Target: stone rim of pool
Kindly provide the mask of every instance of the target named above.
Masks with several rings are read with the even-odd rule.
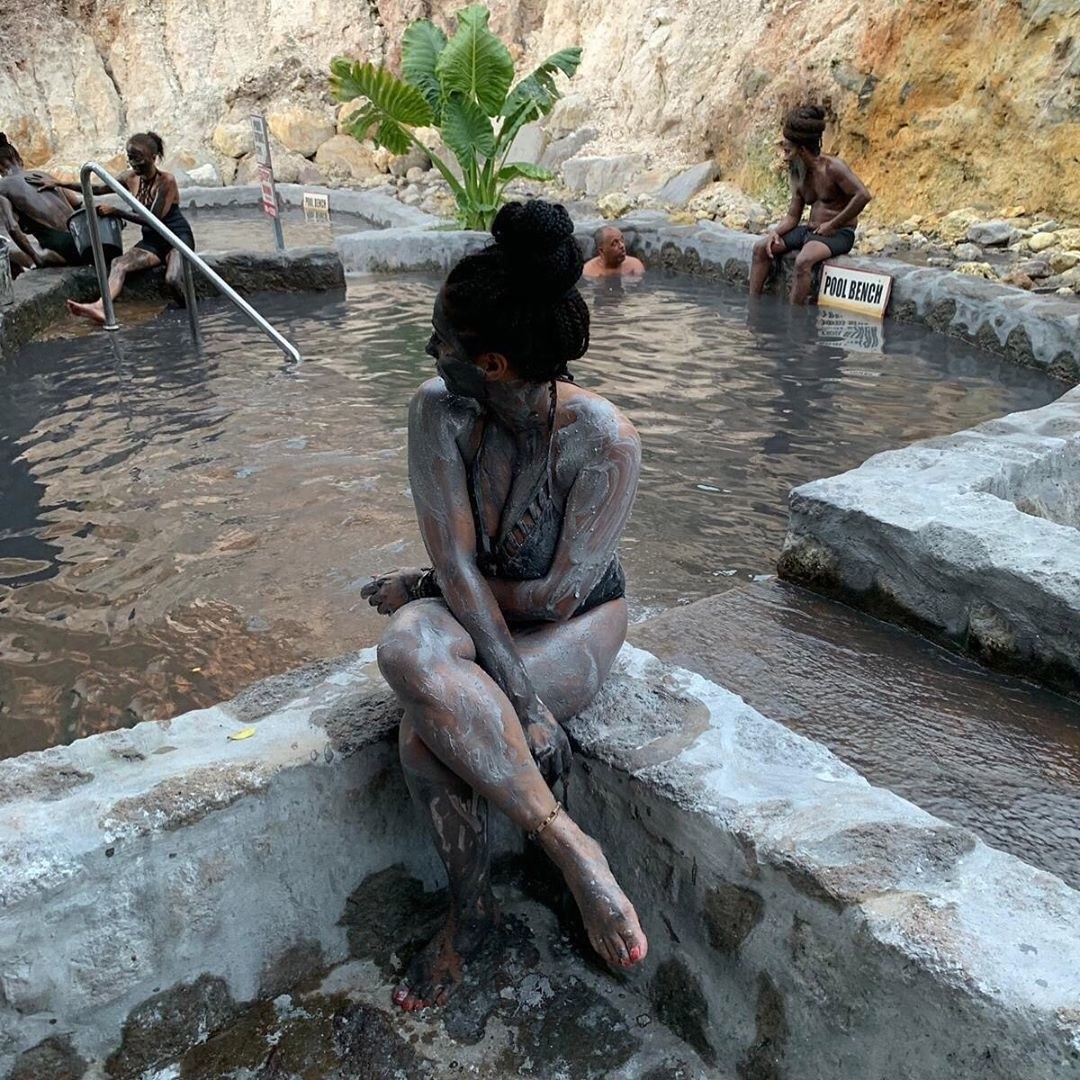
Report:
[[[694,1050],[713,1075],[785,1075],[827,1080],[878,1075],[889,1061],[908,1075],[936,1076],[943,1060],[957,1079],[1070,1076],[1080,1054],[1080,940],[1080,892],[869,783],[824,747],[763,716],[720,686],[627,645],[598,700],[569,725],[577,746],[573,812],[602,842],[645,919],[652,943],[645,970],[635,979],[659,1017]],[[60,1039],[82,1062],[109,1059],[110,1075],[137,1076],[166,1067],[247,1001],[264,995],[286,961],[294,985],[350,956],[342,912],[357,885],[396,864],[431,888],[441,878],[433,854],[421,840],[396,762],[393,735],[399,712],[368,651],[267,680],[221,706],[96,736],[1,763],[0,922],[6,947],[0,1015],[0,1071],[46,1041]],[[502,827],[498,847],[520,852],[521,838]],[[238,742],[227,737],[249,725],[255,736]]]

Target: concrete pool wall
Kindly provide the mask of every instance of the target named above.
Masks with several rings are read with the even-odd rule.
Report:
[[[966,431],[877,455],[847,473],[802,485],[790,494],[788,533],[779,564],[781,575],[850,601],[967,649],[990,663],[1075,694],[1080,691],[1080,429],[1080,387],[1042,408],[1013,414]]]
[[[634,981],[652,1000],[655,1014],[711,1064],[745,1077],[832,1080],[892,1076],[1038,1080],[1079,1075],[1080,1052],[1080,893],[869,783],[822,747],[767,719],[715,684],[627,646],[597,702],[570,726],[578,747],[571,797],[574,815],[603,842],[650,935],[650,956]],[[370,875],[397,864],[432,887],[442,877],[403,787],[392,737],[398,712],[368,651],[259,684],[231,703],[0,762],[0,1075],[60,1056],[72,1076],[107,1060],[109,1076],[136,1077],[162,1067],[233,1016],[242,1001],[272,996],[349,955],[342,915],[351,892]],[[517,851],[521,841],[504,827],[499,849]],[[249,724],[257,729],[249,740],[227,740]]]

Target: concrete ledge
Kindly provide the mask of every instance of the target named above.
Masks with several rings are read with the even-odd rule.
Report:
[[[378,228],[430,227],[438,223],[438,219],[415,208],[406,205],[395,198],[377,191],[360,191],[315,185],[277,184],[277,192],[286,206],[298,207],[303,205],[303,195],[308,192],[328,195],[331,212],[352,214],[369,222]],[[190,187],[179,190],[182,208],[213,209],[237,206],[255,207],[261,205],[262,195],[259,185],[240,185],[227,187]]]
[[[345,288],[344,270],[340,258],[333,248],[291,248],[284,252],[203,252],[204,260],[241,294],[265,291],[321,291]],[[12,355],[36,334],[65,316],[65,301],[70,298],[81,301],[93,300],[98,294],[96,277],[91,267],[36,270],[20,276],[14,283],[15,304],[0,310],[0,361]],[[167,297],[164,269],[159,268],[131,276],[125,286],[126,295],[133,297]],[[197,271],[194,275],[198,296],[216,295],[216,290]]]
[[[1080,893],[869,784],[823,748],[768,720],[720,687],[626,646],[598,701],[571,725],[580,750],[572,793],[575,817],[602,841],[646,923],[652,950],[640,978],[662,1020],[711,1063],[738,1064],[740,1076],[864,1080],[871,1075],[1006,1080],[1075,1076],[1080,1064]],[[412,814],[391,742],[396,710],[367,650],[343,661],[266,681],[232,703],[6,761],[0,773],[0,1075],[45,1040],[98,1063],[126,1040],[110,1074],[135,1077],[161,1061],[162,1025],[179,1023],[193,1040],[233,1015],[239,1001],[281,993],[282,982],[345,956],[345,930],[337,924],[351,890],[369,874],[398,862],[430,885],[437,881],[434,856]],[[254,738],[230,743],[227,734],[254,724]]]
[[[952,436],[877,455],[853,471],[800,486],[791,494],[789,528],[780,563],[781,575],[842,597],[971,651],[996,666],[1042,680],[1066,692],[1080,692],[1080,400],[1079,389],[1042,408],[1013,414]]]

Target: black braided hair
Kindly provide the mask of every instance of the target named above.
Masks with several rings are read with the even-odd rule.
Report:
[[[783,137],[788,141],[816,153],[820,152],[822,136],[826,125],[826,114],[824,109],[815,105],[804,105],[789,110],[783,119],[782,130]]]
[[[152,131],[147,131],[134,134],[128,139],[128,144],[136,143],[140,145],[148,152],[152,155],[154,159],[159,160],[164,157],[164,146],[163,141],[159,135]]]
[[[519,377],[540,383],[556,379],[572,379],[566,367],[586,353],[589,343],[589,309],[575,286],[582,272],[583,259],[573,234],[573,224],[564,206],[538,199],[507,204],[499,211],[492,226],[493,244],[458,261],[446,279],[443,295],[445,313],[472,357],[489,351],[501,353]]]
[[[0,132],[0,162],[7,164],[12,164],[22,167],[23,162],[19,153],[14,145],[9,142],[5,133]]]

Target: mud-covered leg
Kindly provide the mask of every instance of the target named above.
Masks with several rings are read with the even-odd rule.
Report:
[[[480,948],[497,923],[497,911],[490,884],[490,863],[487,802],[445,767],[430,752],[414,732],[411,722],[405,717],[399,731],[399,750],[406,781],[418,811],[429,825],[435,846],[446,870],[451,903],[446,923],[437,935],[414,957],[392,997],[406,1011],[444,1004],[462,977],[464,965]]]
[[[559,868],[580,909],[593,947],[607,961],[627,967],[644,958],[648,944],[632,905],[618,885],[598,844],[580,830],[567,813],[551,815],[556,804],[535,764],[519,720],[504,693],[476,663],[473,641],[439,601],[421,601],[406,605],[395,614],[379,647],[379,667],[404,707],[408,750],[414,738],[466,786],[457,795],[472,791],[488,799],[520,827],[529,831],[548,821],[539,844]],[[559,662],[562,682],[581,687],[592,681],[594,691],[605,671],[597,655],[576,647],[583,628],[579,623],[521,643],[538,669]],[[446,929],[429,947],[429,956],[443,956],[453,964],[468,959],[459,946],[446,950]],[[445,962],[439,968],[440,989],[436,1000],[445,1001],[459,977]],[[565,695],[555,710],[556,717],[569,715],[576,694]],[[408,988],[401,1002],[412,1009],[433,1001],[418,994],[410,1001]],[[432,780],[442,775],[427,770],[419,757],[409,767]],[[430,804],[440,791],[418,786],[418,796]],[[433,826],[453,818],[444,806],[432,818]],[[611,615],[625,627],[625,607],[620,600]],[[575,658],[582,670],[567,670]]]

